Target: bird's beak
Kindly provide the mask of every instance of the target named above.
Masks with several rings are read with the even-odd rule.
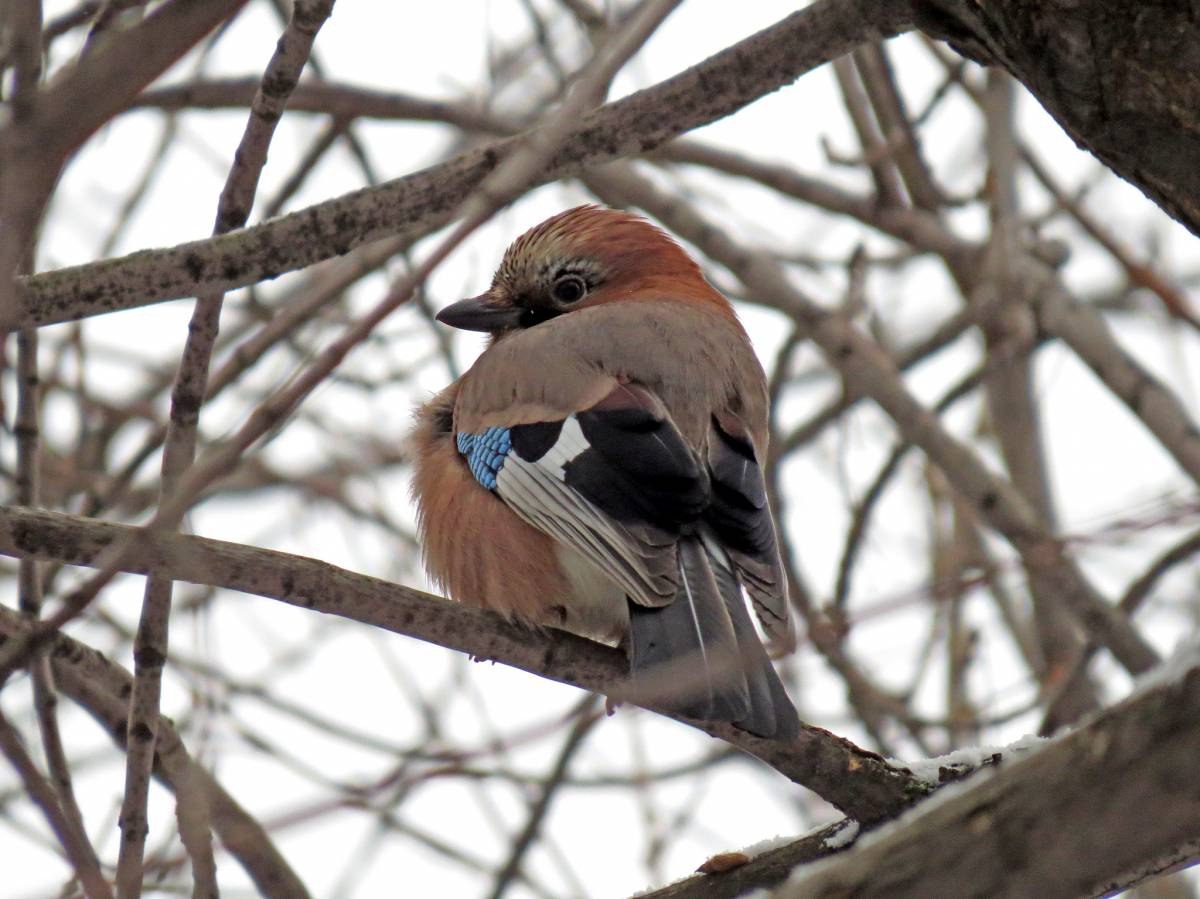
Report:
[[[494,301],[488,292],[475,297],[459,301],[441,310],[435,317],[439,322],[460,329],[488,332],[496,332],[517,327],[524,310],[511,304],[499,304]]]

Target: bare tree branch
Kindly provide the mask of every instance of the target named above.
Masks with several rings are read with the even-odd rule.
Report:
[[[137,26],[130,28],[48,84],[30,105],[26,113],[0,126],[0,232],[6,236],[0,243],[0,331],[16,330],[22,304],[20,286],[15,293],[10,278],[36,229],[57,178],[70,153],[217,24],[235,13],[247,0],[209,0],[203,3],[175,0],[161,6]]]
[[[129,544],[124,570],[267,596],[297,606],[344,617],[469,654],[474,659],[496,661],[567,685],[606,694],[622,687],[629,668],[622,652],[563,632],[536,633],[489,612],[446,601],[412,589],[340,569],[329,564],[284,553],[165,532],[143,532],[141,539],[131,539],[135,528],[49,512],[9,508],[0,509],[0,554],[93,565],[115,541]],[[820,728],[808,726],[797,741],[787,745],[754,737],[728,725],[680,719],[765,761],[785,776],[813,790],[854,818],[866,822],[890,817],[925,792],[917,782],[888,766],[883,760]]]
[[[1008,0],[982,5],[964,0],[915,0],[912,5],[920,28],[980,62],[1003,66],[1027,87],[1075,141],[1093,153],[1195,233],[1200,233],[1200,173],[1190,162],[1200,154],[1197,144],[1200,127],[1193,112],[1200,108],[1200,79],[1179,76],[1180,71],[1193,72],[1199,49],[1195,37],[1195,10],[1188,5],[1158,0],[1140,4],[1135,16],[1127,5],[1113,0],[1053,0],[1043,3]]]
[[[49,324],[216,290],[224,291],[267,280],[385,236],[426,234],[444,225],[453,211],[515,147],[520,137],[476,149],[420,172],[223,236],[29,277],[20,284],[21,310],[0,314],[0,329]],[[591,112],[570,133],[531,183],[538,184],[576,173],[586,167],[651,149],[680,134],[728,115],[864,41],[894,34],[908,25],[904,8],[861,1],[822,0],[673,78]]]
[[[911,818],[890,827],[867,844],[831,860],[773,893],[781,899],[851,895],[865,897],[918,897],[962,894],[964,872],[970,872],[970,892],[981,895],[1089,897],[1109,893],[1195,859],[1200,840],[1200,795],[1191,774],[1200,739],[1200,658],[1178,659],[1178,670],[1073,732],[988,776],[977,776],[959,793],[928,805]]]
[[[118,896],[133,899],[142,893],[144,845],[148,831],[147,805],[159,716],[162,670],[167,660],[172,581],[152,575],[146,582],[142,611],[134,644],[135,676],[129,709],[125,791],[119,823],[123,834],[117,868]],[[248,218],[275,127],[310,54],[315,36],[331,13],[334,0],[297,0],[290,20],[265,71],[218,204],[214,233],[220,234],[242,226]],[[165,437],[160,498],[168,499],[194,458],[200,407],[206,392],[209,366],[217,338],[223,295],[215,292],[197,298],[171,398],[170,421]],[[191,857],[195,895],[215,896],[218,892],[205,802],[181,800],[177,805],[181,835]],[[169,528],[178,523],[168,518],[162,525]]]
[[[159,721],[155,773],[170,789],[179,790],[186,784],[203,792],[210,806],[213,825],[225,846],[243,866],[263,896],[273,899],[307,899],[308,890],[273,844],[263,827],[227,793],[214,778],[191,758],[170,721]],[[53,661],[55,674],[65,693],[89,712],[119,746],[125,747],[129,695],[134,680],[128,672],[113,664],[97,651],[60,633],[52,638],[48,655]],[[27,626],[8,610],[0,608],[0,641],[15,639],[27,631]]]

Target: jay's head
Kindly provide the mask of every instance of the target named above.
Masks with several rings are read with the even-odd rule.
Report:
[[[559,316],[608,303],[666,299],[705,305],[733,315],[727,300],[705,280],[699,267],[671,237],[639,216],[589,204],[563,212],[530,229],[509,246],[487,292],[448,306],[437,315],[438,320],[452,327],[487,332],[495,337],[535,326]]]

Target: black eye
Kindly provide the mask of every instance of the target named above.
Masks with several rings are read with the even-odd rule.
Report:
[[[587,293],[587,283],[581,276],[573,274],[568,274],[559,277],[552,286],[552,295],[557,302],[567,304],[577,302]]]

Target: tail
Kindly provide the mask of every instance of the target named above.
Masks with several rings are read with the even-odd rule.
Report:
[[[678,545],[679,588],[673,601],[655,609],[630,602],[631,677],[635,686],[650,691],[658,707],[688,717],[711,721],[726,721],[759,737],[789,740],[800,734],[800,720],[770,661],[749,616],[740,587],[728,563],[709,554],[699,536],[684,537]]]

